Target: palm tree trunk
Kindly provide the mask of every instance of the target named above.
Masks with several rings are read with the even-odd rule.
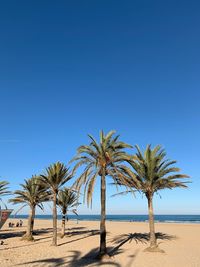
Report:
[[[66,215],[64,214],[63,213],[62,220],[62,224],[61,237],[62,239],[65,235],[65,224],[66,220],[65,219]]]
[[[106,211],[106,192],[105,175],[105,170],[102,171],[101,180],[101,214],[100,231],[100,256],[102,256],[106,254],[107,253],[106,244],[106,228],[105,224],[106,216],[105,209]]]
[[[52,244],[53,246],[57,246],[57,204],[56,206],[57,199],[57,195],[58,194],[54,193],[53,200],[53,240]]]
[[[27,224],[27,230],[25,234],[22,238],[24,240],[33,241],[34,239],[32,234],[33,232],[34,221],[35,213],[35,208],[33,205],[31,208],[30,206],[30,210]]]
[[[31,233],[33,233],[34,224],[35,212],[35,207],[34,207],[32,212],[31,225]]]
[[[150,196],[148,198],[148,204],[149,220],[150,236],[150,248],[156,248],[157,246],[157,244],[155,232],[154,218],[153,207],[153,198],[154,197]]]

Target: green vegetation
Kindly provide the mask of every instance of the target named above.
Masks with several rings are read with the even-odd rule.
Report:
[[[33,235],[34,219],[36,206],[37,206],[41,209],[43,209],[43,202],[49,201],[49,192],[45,184],[41,183],[41,181],[38,176],[31,176],[33,177],[24,181],[24,184],[21,184],[22,190],[16,190],[14,193],[16,196],[8,201],[14,204],[24,204],[23,207],[28,205],[30,209],[29,217],[28,219],[27,230],[23,238],[30,241],[34,240]]]
[[[53,240],[52,244],[53,246],[57,246],[57,198],[59,191],[60,188],[68,181],[72,178],[72,176],[69,172],[69,169],[62,163],[58,162],[51,165],[47,168],[46,167],[46,171],[44,175],[41,175],[41,181],[48,186],[52,194],[53,206]]]
[[[89,134],[89,145],[81,145],[77,150],[77,154],[71,161],[73,172],[63,163],[57,162],[49,166],[42,175],[34,176],[30,179],[25,180],[21,187],[23,189],[14,191],[15,197],[8,201],[14,204],[23,204],[22,208],[27,205],[30,209],[28,221],[27,230],[22,239],[33,240],[33,230],[36,206],[43,210],[43,202],[52,201],[53,205],[53,236],[52,245],[57,246],[57,207],[61,208],[62,218],[62,224],[61,237],[63,238],[65,234],[65,223],[68,212],[72,212],[77,215],[77,207],[79,204],[79,198],[81,194],[81,189],[84,188],[83,197],[88,206],[92,205],[93,192],[98,178],[100,182],[101,218],[100,225],[100,238],[99,259],[107,255],[106,236],[106,186],[109,176],[113,184],[117,186],[125,186],[125,191],[116,195],[132,192],[139,192],[146,196],[148,204],[150,239],[150,246],[145,250],[150,251],[161,251],[158,246],[156,238],[154,221],[153,200],[154,194],[164,189],[171,189],[179,187],[183,188],[187,188],[187,183],[184,179],[190,177],[184,174],[180,174],[180,169],[175,167],[176,161],[172,161],[166,158],[166,152],[158,145],[153,148],[148,144],[144,152],[136,145],[136,153],[133,155],[127,153],[126,149],[131,149],[132,146],[119,140],[119,135],[115,136],[115,131],[111,131],[106,134],[101,130],[99,139],[97,142],[94,137]],[[0,181],[0,197],[9,193],[8,188],[8,182],[4,181]],[[72,187],[63,187],[75,176],[75,180]]]
[[[68,212],[72,212],[78,216],[78,215],[76,211],[77,206],[81,203],[78,203],[78,195],[74,192],[68,188],[65,187],[59,191],[57,200],[57,204],[60,208],[62,213],[62,226],[61,237],[62,239],[65,235],[65,225],[66,217],[68,213]]]
[[[0,196],[2,196],[10,193],[10,191],[8,191],[8,185],[9,183],[5,181],[0,181]]]
[[[129,155],[123,150],[126,148],[131,148],[131,146],[119,140],[119,136],[114,137],[115,131],[110,131],[106,136],[102,130],[100,133],[100,139],[98,143],[91,135],[89,135],[90,141],[89,145],[83,145],[78,148],[77,152],[77,156],[72,160],[76,162],[74,169],[75,170],[83,165],[85,167],[81,175],[77,179],[74,185],[76,190],[80,191],[81,188],[84,184],[85,188],[84,192],[87,197],[87,201],[88,205],[91,204],[94,188],[97,177],[100,177],[101,189],[100,188],[101,206],[101,211],[100,234],[100,257],[104,256],[107,252],[106,243],[106,227],[105,223],[106,215],[106,178],[108,175],[115,180],[116,178],[116,172],[121,173],[121,163],[129,159]],[[123,175],[120,175],[119,178],[123,179]]]
[[[166,189],[172,189],[178,187],[187,188],[186,182],[182,181],[181,179],[190,177],[184,174],[180,174],[180,169],[173,165],[177,163],[166,158],[166,152],[158,144],[153,150],[149,144],[143,154],[138,146],[136,146],[137,153],[129,160],[130,166],[123,166],[122,169],[126,175],[126,185],[128,184],[130,188],[138,190],[146,196],[148,203],[149,222],[150,234],[150,247],[146,250],[151,251],[159,251],[156,240],[154,221],[153,204],[153,197],[155,193],[161,190]],[[122,184],[120,180],[117,183]]]

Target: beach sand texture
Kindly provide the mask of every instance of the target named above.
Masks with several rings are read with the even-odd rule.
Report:
[[[159,253],[143,252],[148,245],[146,241],[148,230],[148,223],[124,222],[116,222],[108,221],[106,225],[107,227],[107,244],[109,251],[113,253],[113,257],[106,259],[102,262],[96,261],[95,256],[99,246],[99,222],[95,221],[79,221],[78,225],[75,221],[70,221],[66,223],[66,236],[62,239],[58,237],[58,247],[51,246],[52,236],[52,220],[35,220],[35,229],[37,234],[34,242],[21,241],[20,238],[26,226],[26,219],[22,228],[8,228],[8,221],[16,222],[17,220],[13,219],[7,221],[0,233],[1,237],[4,241],[4,245],[0,246],[0,267],[19,266],[48,266],[52,267],[63,266],[73,267],[90,266],[136,267],[200,267],[200,224],[156,223],[156,231],[159,237],[158,242],[160,247],[166,253]],[[62,221],[58,221],[59,232]]]

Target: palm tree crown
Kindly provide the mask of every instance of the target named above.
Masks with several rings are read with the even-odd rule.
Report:
[[[180,169],[173,165],[177,162],[166,159],[166,152],[159,145],[152,149],[149,144],[143,154],[138,146],[136,146],[137,152],[129,162],[132,168],[128,166],[122,166],[122,170],[126,176],[126,185],[128,184],[130,188],[136,189],[143,193],[146,197],[148,201],[149,222],[150,232],[150,246],[146,251],[161,251],[158,247],[156,239],[154,222],[153,201],[153,197],[154,193],[164,189],[171,189],[177,187],[187,188],[186,182],[181,179],[190,177],[184,174],[180,174]],[[118,180],[118,184],[123,184],[119,179]]]
[[[47,190],[47,188],[44,183],[41,183],[38,176],[31,176],[33,177],[29,179],[25,179],[24,184],[20,184],[20,185],[22,188],[22,190],[17,190],[13,193],[17,196],[16,197],[9,200],[9,202],[11,202],[15,204],[19,204],[24,203],[24,204],[29,206],[34,207],[38,206],[39,208],[43,209],[43,204],[41,203],[49,200],[49,193]]]
[[[184,174],[180,174],[180,169],[173,165],[177,162],[166,159],[166,154],[165,150],[158,145],[152,149],[150,145],[148,145],[143,155],[138,145],[136,147],[137,151],[132,160],[128,161],[132,167],[132,170],[124,165],[123,170],[130,179],[129,180],[130,186],[134,187],[134,188],[138,189],[147,196],[151,196],[152,197],[154,193],[160,190],[165,189],[171,189],[177,187],[187,188],[186,182],[179,179],[188,178],[190,177]]]
[[[100,133],[100,141],[98,144],[92,135],[88,135],[91,141],[89,145],[83,145],[79,147],[77,151],[77,156],[71,161],[76,161],[76,164],[74,168],[74,171],[81,166],[85,166],[85,167],[82,173],[75,183],[75,188],[79,191],[83,184],[85,184],[84,199],[87,193],[87,205],[91,204],[93,192],[97,176],[108,175],[115,179],[116,179],[116,173],[121,173],[120,165],[122,162],[130,159],[130,156],[123,150],[126,148],[131,148],[131,146],[123,142],[118,140],[120,135],[113,137],[116,131],[110,131],[106,136],[102,130]],[[123,180],[123,175],[119,177]]]
[[[66,182],[72,178],[72,176],[69,172],[69,168],[66,167],[63,163],[57,162],[48,167],[47,169],[46,167],[46,173],[43,175],[41,175],[41,180],[46,184],[47,184],[52,191],[57,194],[59,190],[59,188],[65,184]]]
[[[62,214],[65,214],[70,210],[68,209],[77,207],[77,205],[79,205],[78,201],[78,197],[76,193],[72,191],[68,188],[67,189],[66,187],[59,191],[58,195],[57,204],[60,208],[62,212]],[[76,210],[72,210],[73,212]]]

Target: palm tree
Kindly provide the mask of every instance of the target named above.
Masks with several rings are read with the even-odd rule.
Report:
[[[51,165],[46,169],[46,173],[43,175],[41,175],[41,179],[49,188],[52,194],[53,206],[53,240],[52,244],[53,246],[57,246],[57,199],[58,193],[60,188],[68,181],[72,178],[72,176],[69,172],[69,169],[62,163],[58,162]]]
[[[128,182],[130,187],[138,190],[143,193],[146,197],[148,202],[149,224],[150,232],[150,247],[145,250],[150,251],[161,251],[158,247],[156,239],[154,222],[153,201],[153,197],[155,192],[156,194],[159,190],[168,189],[172,189],[178,187],[187,188],[186,183],[188,183],[179,179],[188,178],[190,177],[184,174],[180,174],[180,169],[173,165],[177,162],[166,159],[166,152],[158,144],[153,150],[149,144],[146,148],[143,155],[138,145],[136,148],[137,152],[129,162],[132,168],[131,169],[127,166],[123,166],[122,169],[127,177],[126,186]]]
[[[85,167],[81,175],[76,181],[74,185],[76,190],[79,192],[82,186],[85,185],[84,198],[87,194],[87,201],[88,205],[92,203],[92,196],[96,180],[98,176],[100,177],[101,189],[100,188],[101,198],[101,211],[100,234],[100,249],[99,256],[101,257],[107,253],[106,244],[106,228],[105,224],[106,214],[106,178],[109,174],[115,181],[115,172],[120,171],[119,167],[121,163],[129,158],[128,154],[123,150],[126,148],[130,148],[131,146],[125,143],[118,140],[119,136],[114,137],[115,131],[110,131],[106,136],[102,130],[100,133],[100,139],[99,143],[90,135],[88,135],[91,141],[89,145],[83,145],[78,148],[76,157],[72,161],[76,162],[74,169],[74,171],[81,166]],[[124,176],[120,176],[122,180]]]
[[[78,202],[78,197],[76,193],[65,187],[59,191],[57,200],[57,204],[60,208],[62,213],[62,225],[61,238],[63,238],[65,234],[65,222],[67,213],[70,211],[77,215],[78,215],[76,211],[77,205],[81,204],[79,203]]]
[[[22,239],[30,241],[34,240],[33,235],[33,228],[34,224],[35,210],[37,206],[41,209],[43,209],[43,205],[42,202],[45,202],[49,200],[49,193],[46,186],[40,181],[38,176],[31,176],[33,177],[29,179],[25,179],[24,184],[21,184],[22,190],[16,190],[14,193],[16,196],[8,201],[14,204],[25,204],[21,207],[23,208],[23,207],[28,205],[30,207],[30,211],[28,219],[27,230],[25,234],[22,238]]]

